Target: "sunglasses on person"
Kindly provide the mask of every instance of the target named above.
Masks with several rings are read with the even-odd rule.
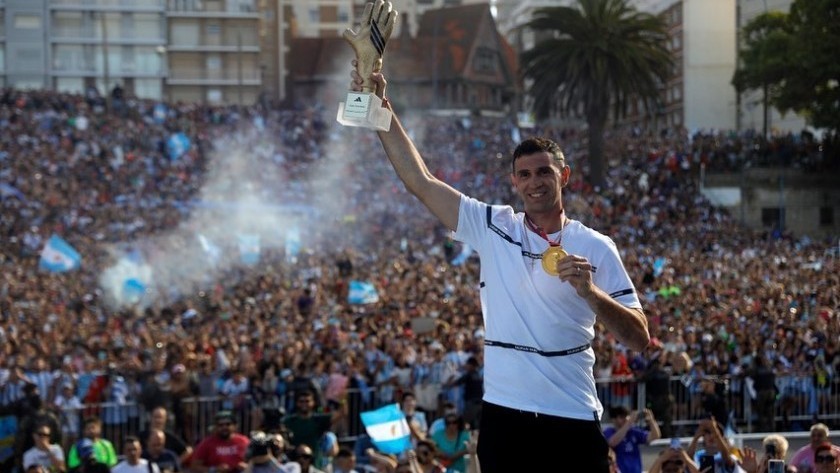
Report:
[[[35,432],[35,436],[36,435],[40,437],[49,437],[50,435],[50,433],[46,432]]]
[[[816,455],[815,458],[814,462],[817,463],[832,463],[836,460],[834,456],[829,454],[830,455]]]
[[[417,455],[427,455],[431,454],[431,451],[429,450],[424,449],[420,449],[416,451]]]

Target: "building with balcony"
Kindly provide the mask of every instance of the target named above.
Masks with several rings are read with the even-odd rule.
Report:
[[[168,99],[174,101],[201,102],[225,104],[237,103],[244,104],[254,103],[260,96],[262,85],[262,76],[260,38],[261,17],[254,0],[168,0],[166,12],[169,43],[167,49],[169,71],[166,81]]]
[[[79,93],[89,87],[96,87],[102,94],[119,84],[127,93],[146,98],[159,98],[162,94],[162,84],[166,69],[161,50],[166,41],[164,34],[164,0],[149,0],[142,2],[127,0],[6,0],[0,3],[0,60],[0,73],[3,85],[22,89],[43,88]]]

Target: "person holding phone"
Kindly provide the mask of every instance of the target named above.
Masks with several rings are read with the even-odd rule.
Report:
[[[670,446],[666,449],[662,451],[648,470],[648,473],[699,473],[702,471],[697,464],[681,446],[678,439],[673,439]]]
[[[723,434],[721,427],[714,418],[710,417],[699,422],[698,428],[688,448],[688,454],[693,456],[702,473],[744,473],[744,469],[738,464],[738,458],[732,454],[732,448],[728,441]],[[704,448],[698,449],[698,444],[702,440]]]
[[[797,473],[797,469],[791,465],[785,465],[785,460],[789,447],[789,443],[786,438],[778,434],[772,434],[767,436],[761,441],[764,448],[764,457],[758,460],[759,453],[752,449],[746,446],[743,450],[743,457],[741,463],[742,468],[748,473]]]
[[[653,441],[660,438],[660,429],[651,410],[646,408],[643,412],[636,411],[630,412],[624,405],[610,407],[609,413],[614,425],[604,430],[604,435],[607,439],[609,445],[615,452],[617,462],[619,469],[622,473],[639,473],[643,472],[642,463],[642,457],[640,446],[649,444]],[[648,429],[643,429],[636,425],[642,416]]]

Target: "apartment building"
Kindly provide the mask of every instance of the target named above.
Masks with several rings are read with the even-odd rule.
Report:
[[[127,92],[143,97],[155,98],[162,96],[162,81],[166,70],[163,53],[166,41],[164,28],[165,12],[163,0],[147,0],[140,2],[125,0],[5,0],[0,5],[2,18],[2,72],[4,85],[20,88],[48,88],[70,92],[79,92],[92,85],[102,91],[109,90],[119,83]]]
[[[174,101],[200,102],[226,104],[236,103],[245,104],[254,103],[260,96],[262,85],[262,64],[260,58],[260,14],[254,0],[168,0],[166,14],[168,37],[167,55],[169,68],[166,84],[167,99]]]
[[[120,84],[126,94],[149,99],[163,99],[218,103],[253,103],[261,92],[264,63],[260,59],[260,14],[253,0],[0,0],[0,84],[23,89],[44,88],[79,94],[92,86],[103,94]]]

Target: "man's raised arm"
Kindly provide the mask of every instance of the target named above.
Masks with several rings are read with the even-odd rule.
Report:
[[[405,185],[408,191],[414,195],[448,228],[453,231],[457,229],[461,193],[435,177],[428,169],[417,149],[394,114],[389,132],[378,131],[378,134],[387,156],[399,177]],[[382,74],[374,73],[370,77],[376,84],[376,92],[378,96],[383,97],[386,83]],[[361,90],[362,79],[354,69],[352,73],[353,80],[352,85],[353,90]]]

